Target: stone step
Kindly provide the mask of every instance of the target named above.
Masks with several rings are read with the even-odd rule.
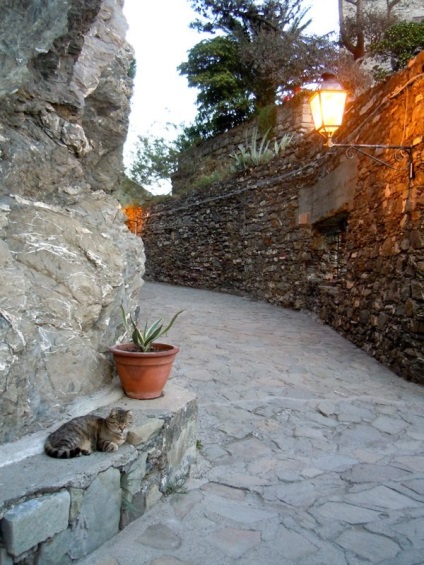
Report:
[[[66,406],[64,414],[60,420],[58,419],[51,427],[38,432],[26,435],[15,441],[0,445],[0,468],[38,454],[43,453],[43,448],[44,442],[48,434],[56,429],[63,423],[73,418],[94,412],[101,408],[118,403],[123,396],[123,391],[119,383],[115,382],[109,386],[105,386],[100,390],[94,393],[79,398],[74,402]]]
[[[133,423],[126,443],[113,453],[94,453],[89,456],[65,460],[51,458],[39,452],[22,460],[13,461],[0,469],[0,528],[1,534],[0,565],[41,563],[45,565],[67,565],[91,553],[157,502],[168,489],[183,482],[196,455],[197,403],[195,395],[170,382],[166,386],[164,396],[154,400],[140,401],[122,397],[108,406],[95,410],[95,414],[106,416],[114,405],[133,411]]]

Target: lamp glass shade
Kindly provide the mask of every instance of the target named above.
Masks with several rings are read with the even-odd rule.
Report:
[[[328,89],[322,88],[313,95],[310,100],[310,106],[316,130],[323,135],[330,138],[342,123],[345,105],[347,96],[347,92],[341,89]]]

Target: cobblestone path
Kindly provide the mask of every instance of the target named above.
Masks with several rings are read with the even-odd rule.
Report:
[[[185,488],[187,492],[165,497],[149,512],[84,561],[84,565],[230,565],[355,565],[364,564],[407,565],[424,564],[424,388],[404,381],[307,313],[292,311],[240,297],[159,284],[145,284],[141,295],[143,312],[151,320],[163,315],[167,320],[177,309],[185,309],[167,338],[182,347],[172,374],[177,383],[196,392],[199,402],[199,439],[202,447]]]

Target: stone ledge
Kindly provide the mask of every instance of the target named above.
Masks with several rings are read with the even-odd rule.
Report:
[[[127,443],[114,453],[94,453],[90,456],[67,460],[53,459],[41,452],[1,468],[0,477],[0,527],[1,531],[0,564],[41,562],[45,565],[68,565],[90,553],[143,513],[158,501],[169,485],[182,482],[196,456],[197,404],[195,395],[169,382],[166,387],[164,396],[155,400],[139,401],[123,396],[117,401],[94,412],[105,416],[113,405],[133,410],[133,422]],[[57,519],[57,513],[48,510],[60,500],[58,507],[61,519]]]
[[[51,427],[38,432],[31,433],[13,442],[0,445],[0,468],[22,460],[34,455],[43,453],[43,446],[45,438],[50,432],[55,430],[63,423],[75,417],[90,413],[105,406],[108,406],[118,402],[123,396],[123,392],[122,388],[117,382],[96,392],[78,399],[74,402],[66,406],[66,418],[58,417],[56,423]]]

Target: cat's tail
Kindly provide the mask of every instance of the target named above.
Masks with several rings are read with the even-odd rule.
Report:
[[[47,455],[54,458],[60,458],[65,459],[69,458],[78,457],[82,455],[89,455],[90,453],[86,450],[84,450],[79,447],[68,448],[63,446],[59,448],[54,446],[47,440],[44,446],[44,449]]]

